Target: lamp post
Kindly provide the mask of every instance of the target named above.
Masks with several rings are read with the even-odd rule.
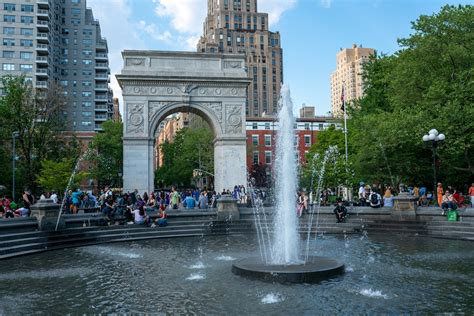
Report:
[[[17,131],[13,132],[12,133],[12,178],[12,201],[15,201],[15,184],[16,166],[16,138],[19,137],[19,132]]]
[[[437,186],[436,165],[436,150],[439,142],[441,142],[445,140],[445,135],[441,133],[441,134],[435,129],[431,129],[428,134],[423,136],[423,141],[428,144],[432,143],[431,144],[433,155],[433,165],[434,185],[434,189],[433,194],[435,197],[435,202],[436,204],[438,200],[437,191]]]

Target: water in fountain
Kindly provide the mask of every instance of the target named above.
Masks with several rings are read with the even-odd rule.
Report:
[[[329,159],[337,154],[338,150],[337,146],[330,146],[325,152],[323,160],[319,171],[316,167],[316,161],[319,157],[319,154],[314,154],[312,162],[313,166],[311,182],[311,189],[313,185],[313,178],[318,175],[318,179],[316,193],[317,202],[316,215],[316,227],[318,227],[319,221],[319,216],[321,203],[321,199],[320,199],[322,183],[323,181],[327,163]],[[313,220],[315,212],[314,211],[314,205],[310,214],[309,219],[308,230],[307,235],[305,257],[305,262],[309,257],[309,249],[311,232],[313,224]]]
[[[57,230],[63,210],[63,209],[65,205],[67,192],[68,192],[71,186],[75,176],[79,168],[80,163],[90,154],[90,149],[87,149],[78,159],[74,168],[68,181],[68,183],[64,191],[63,199],[62,200],[60,209],[55,230]]]
[[[274,166],[276,183],[275,191],[276,195],[276,210],[274,222],[274,231],[273,250],[271,256],[271,263],[286,265],[300,263],[299,250],[298,221],[295,213],[297,188],[297,165],[295,147],[294,141],[295,141],[293,106],[288,87],[284,85],[281,90],[280,109],[278,116],[279,122],[279,130],[277,134],[276,151],[276,157]]]
[[[266,219],[266,214],[264,209],[263,204],[255,189],[254,184],[254,179],[249,177],[248,184],[249,197],[251,201],[254,218],[254,223],[256,228],[257,234],[257,238],[262,261],[267,263],[268,261],[267,244],[270,240],[268,227],[268,223]],[[271,246],[269,243],[269,247]]]

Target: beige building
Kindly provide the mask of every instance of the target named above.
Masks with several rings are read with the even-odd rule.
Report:
[[[336,70],[331,75],[331,97],[332,115],[335,117],[339,117],[343,116],[342,103],[342,88],[344,84],[344,96],[345,104],[348,105],[352,101],[362,97],[364,91],[364,87],[362,77],[363,63],[368,60],[371,55],[375,54],[375,50],[371,48],[363,48],[354,44],[353,44],[352,48],[342,49],[339,52],[336,57]]]
[[[239,53],[246,54],[248,74],[253,81],[249,87],[246,108],[246,117],[261,117],[263,113],[271,114],[277,111],[281,83],[283,82],[282,59],[282,50],[280,46],[280,32],[269,32],[268,27],[269,22],[267,13],[259,13],[257,9],[257,0],[208,0],[208,14],[204,24],[204,33],[198,44],[198,51],[210,53]]]
[[[306,106],[304,105],[300,110],[300,118],[315,118],[315,107],[311,106]]]

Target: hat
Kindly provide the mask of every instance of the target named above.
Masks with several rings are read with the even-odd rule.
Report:
[[[359,184],[359,185],[363,186],[365,183],[361,181]]]

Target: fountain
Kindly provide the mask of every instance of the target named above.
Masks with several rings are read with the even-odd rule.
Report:
[[[257,258],[253,257],[240,260],[233,265],[232,270],[235,274],[246,277],[274,281],[296,283],[315,283],[344,273],[344,264],[334,259],[316,256],[310,256],[305,254],[303,258],[300,252],[300,237],[298,231],[299,222],[296,213],[297,174],[297,165],[294,141],[295,137],[294,128],[293,106],[288,87],[283,85],[281,92],[279,118],[279,130],[276,144],[277,146],[275,164],[276,185],[275,189],[276,195],[276,210],[274,216],[274,223],[272,240],[265,240],[266,234],[261,231],[262,227],[257,225],[261,257]],[[265,247],[268,241],[269,247]]]

